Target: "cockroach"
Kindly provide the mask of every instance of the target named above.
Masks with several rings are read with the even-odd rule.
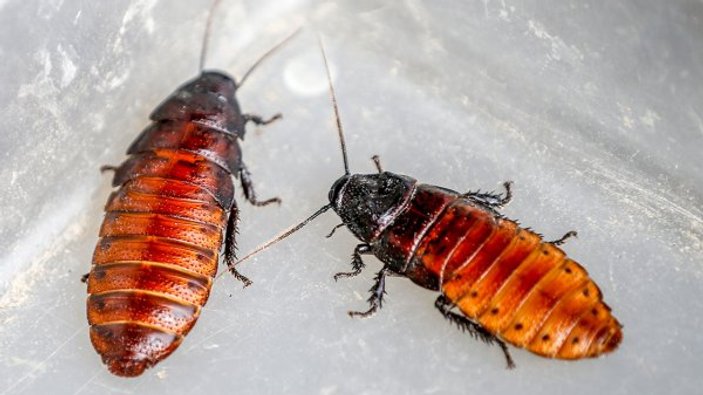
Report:
[[[151,124],[140,134],[127,151],[129,158],[118,167],[104,166],[102,170],[115,170],[112,185],[119,188],[108,198],[90,273],[83,278],[88,284],[87,313],[92,343],[111,373],[120,376],[137,376],[172,353],[192,328],[208,298],[217,268],[219,251],[224,240],[224,260],[232,274],[246,286],[251,282],[235,270],[235,235],[237,231],[238,211],[234,196],[233,176],[239,178],[247,201],[257,206],[281,201],[277,198],[257,201],[249,172],[243,162],[238,139],[243,139],[248,121],[263,126],[281,117],[279,113],[266,121],[260,116],[243,113],[235,96],[236,92],[259,63],[290,39],[295,33],[268,51],[247,71],[239,82],[223,72],[203,70],[212,16],[218,1],[214,1],[208,16],[200,60],[200,75],[182,85],[162,102],[150,115]]]
[[[343,220],[328,236],[340,227],[347,227],[361,242],[354,250],[351,263],[352,271],[337,273],[333,279],[357,276],[365,266],[361,255],[374,254],[383,264],[370,291],[368,311],[349,311],[351,317],[369,317],[383,306],[387,275],[405,277],[422,287],[440,293],[434,304],[444,317],[475,338],[500,345],[509,368],[514,367],[506,342],[544,357],[571,360],[598,356],[615,350],[622,339],[621,325],[613,316],[598,287],[580,264],[569,258],[559,246],[577,233],[572,230],[556,241],[544,241],[542,236],[498,213],[512,199],[511,182],[504,183],[506,194],[470,192],[462,193],[442,187],[418,183],[414,178],[382,170],[378,156],[373,156],[378,174],[350,174],[343,132],[336,99],[324,50],[320,44],[327,74],[344,164],[345,174],[335,182],[329,192],[329,202],[309,218],[241,259],[238,263],[296,231],[330,208]]]

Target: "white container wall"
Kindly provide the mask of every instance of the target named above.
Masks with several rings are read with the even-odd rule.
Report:
[[[0,154],[0,394],[162,394],[225,393],[250,394],[467,394],[700,393],[703,382],[703,68],[703,3],[697,0],[616,2],[484,0],[408,1],[223,1],[215,14],[207,67],[240,76],[260,55],[301,25],[304,31],[260,66],[238,93],[243,110],[268,116],[281,111],[285,118],[264,128],[250,128],[242,147],[260,197],[281,196],[283,205],[254,208],[237,195],[242,213],[239,238],[240,255],[326,204],[328,189],[343,170],[316,32],[323,37],[333,71],[353,172],[374,172],[370,156],[380,154],[385,169],[456,190],[500,190],[502,181],[514,180],[515,201],[502,212],[554,240],[573,228],[580,234],[563,248],[587,268],[625,329],[621,349],[601,359],[572,362],[549,360],[512,348],[517,370],[507,371],[500,349],[478,342],[445,321],[432,305],[436,295],[398,277],[387,280],[387,302],[375,317],[363,320],[349,318],[346,311],[366,308],[367,291],[381,262],[369,256],[364,274],[334,283],[332,274],[347,270],[356,240],[344,229],[328,240],[324,237],[338,221],[332,213],[239,267],[255,283],[246,289],[227,274],[219,278],[195,328],[173,355],[134,380],[111,376],[90,344],[85,309],[86,287],[78,279],[89,269],[111,177],[98,171],[100,165],[120,163],[129,144],[147,124],[150,111],[183,82],[195,76],[209,0],[172,1],[0,0]]]

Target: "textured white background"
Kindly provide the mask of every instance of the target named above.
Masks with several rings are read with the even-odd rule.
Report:
[[[286,118],[264,130],[251,129],[242,147],[260,197],[281,196],[282,207],[255,208],[241,201],[240,251],[246,251],[325,204],[329,186],[341,173],[341,162],[314,31],[321,31],[333,66],[353,171],[372,172],[371,154],[379,153],[387,169],[455,189],[496,189],[506,179],[515,181],[515,201],[504,212],[554,239],[572,228],[581,235],[564,248],[588,269],[625,328],[622,348],[606,358],[570,363],[547,360],[513,349],[518,369],[506,372],[500,350],[474,341],[445,322],[432,306],[434,295],[402,279],[389,279],[387,304],[375,318],[354,321],[345,314],[348,309],[363,309],[377,260],[368,257],[364,275],[334,284],[331,274],[346,269],[355,241],[345,230],[328,240],[323,237],[337,221],[332,214],[241,267],[256,283],[246,290],[227,275],[219,279],[197,325],[176,353],[138,379],[126,380],[109,375],[89,343],[84,307],[85,286],[77,280],[89,267],[110,179],[98,173],[99,164],[119,164],[128,145],[147,124],[148,113],[179,84],[195,75],[208,1],[158,1],[0,0],[0,154],[0,393],[303,393],[307,394],[472,393],[700,393],[703,344],[703,159],[703,3],[699,0],[594,2],[498,1],[224,1],[215,18],[209,66],[240,76],[259,55],[300,25],[306,30],[253,74],[239,94],[244,110],[268,115],[281,110]]]

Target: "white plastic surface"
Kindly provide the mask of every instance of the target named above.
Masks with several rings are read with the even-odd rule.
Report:
[[[0,2],[0,153],[0,394],[283,393],[307,394],[486,393],[517,394],[700,393],[703,382],[703,55],[703,4],[698,0],[593,2],[574,1],[286,1],[224,0],[215,19],[208,66],[240,76],[257,57],[297,27],[305,25],[305,31],[258,69],[239,94],[243,110],[267,115],[282,111],[284,119],[263,129],[251,128],[242,147],[260,197],[281,196],[283,206],[255,208],[241,200],[240,252],[246,251],[326,204],[328,189],[343,169],[314,31],[322,33],[334,72],[353,171],[372,172],[371,154],[379,154],[386,169],[454,189],[498,189],[503,180],[515,181],[515,201],[503,212],[553,239],[574,228],[580,232],[564,249],[588,269],[625,329],[620,350],[604,358],[569,363],[549,360],[513,348],[517,369],[507,372],[500,350],[477,342],[444,321],[433,305],[435,295],[399,278],[389,278],[387,303],[378,315],[368,320],[349,319],[348,309],[362,309],[379,261],[366,257],[367,270],[357,278],[333,282],[336,271],[348,270],[355,239],[345,230],[328,240],[323,237],[337,221],[332,213],[240,267],[255,283],[245,290],[227,274],[219,279],[197,325],[173,355],[135,380],[110,376],[90,344],[85,314],[85,285],[78,280],[88,270],[111,181],[97,167],[122,162],[126,148],[147,123],[148,113],[171,91],[196,73],[208,1],[155,1],[4,0]]]

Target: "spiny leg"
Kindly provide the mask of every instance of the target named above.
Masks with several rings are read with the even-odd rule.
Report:
[[[569,239],[573,237],[577,237],[577,233],[575,230],[571,230],[565,234],[559,239],[549,242],[552,244],[556,246],[562,245],[563,244]]]
[[[471,336],[488,344],[497,343],[501,348],[506,359],[507,366],[510,370],[515,367],[513,360],[505,343],[494,335],[478,324],[461,315],[460,315],[450,311],[454,306],[444,295],[440,295],[435,302],[435,306],[442,314],[448,320],[456,325],[461,330],[469,333]]]
[[[513,197],[512,190],[512,186],[513,182],[511,181],[505,181],[503,184],[505,191],[505,193],[498,203],[498,208],[501,208],[507,205],[511,202]]]
[[[457,325],[457,327],[463,331],[468,332],[473,337],[478,340],[481,340],[487,343],[492,343],[495,338],[491,333],[487,332],[484,328],[470,320],[464,316],[453,312],[450,310],[455,306],[443,295],[439,295],[435,302],[435,307],[441,312],[443,316],[451,322]]]
[[[373,315],[376,311],[382,307],[384,293],[385,295],[385,278],[389,271],[389,269],[385,267],[376,274],[374,285],[370,289],[371,295],[368,300],[371,307],[366,312],[350,311],[347,313],[352,317],[357,316],[363,318],[367,318]]]
[[[251,174],[242,162],[240,170],[240,176],[241,182],[245,196],[249,202],[257,206],[263,206],[275,202],[280,204],[281,200],[280,198],[276,197],[260,202],[256,199],[256,195],[251,178]],[[267,125],[282,118],[282,113],[277,113],[267,120],[258,115],[252,114],[243,114],[243,116],[245,123],[252,122],[259,126]]]
[[[354,250],[352,257],[352,272],[340,272],[336,273],[333,277],[335,281],[343,277],[352,277],[356,276],[361,273],[361,272],[365,266],[361,257],[361,254],[367,254],[371,253],[371,247],[367,244],[363,243],[357,245]]]
[[[380,161],[380,157],[377,155],[373,155],[372,158],[371,158],[375,165],[379,173],[383,173],[382,167]]]
[[[252,114],[243,114],[244,122],[252,122],[258,126],[262,126],[267,125],[273,122],[282,118],[282,113],[277,113],[268,119],[264,119],[264,118],[258,115]]]
[[[340,223],[333,228],[327,236],[326,234],[326,238],[331,238],[337,229],[345,226],[347,224],[343,223]]]
[[[236,202],[233,202],[230,210],[225,239],[225,243],[224,260],[230,272],[235,278],[243,283],[245,288],[253,282],[237,271],[234,264],[236,260],[236,236],[237,230],[236,230],[238,219],[238,211]]]
[[[474,192],[469,191],[463,195],[469,198],[487,206],[494,209],[499,209],[509,204],[513,197],[512,192],[512,181],[507,181],[503,183],[505,190],[505,194],[487,193],[482,193],[478,191]]]
[[[257,200],[250,174],[243,162],[240,168],[240,178],[244,194],[247,200],[252,204],[256,206],[264,206],[273,203],[281,204],[281,199],[277,197],[272,198],[262,201]]]

